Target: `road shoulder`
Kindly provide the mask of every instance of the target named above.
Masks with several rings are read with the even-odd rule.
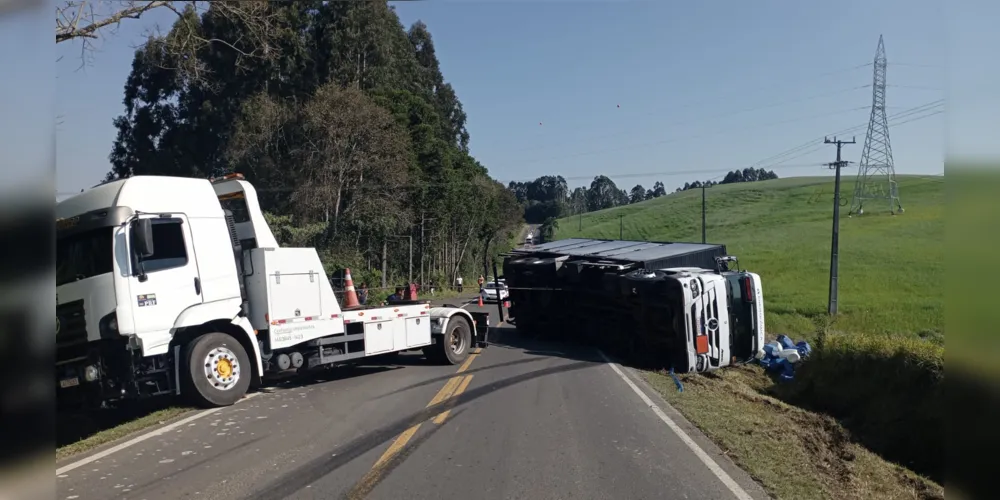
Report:
[[[731,460],[728,455],[696,426],[692,423],[664,399],[660,392],[653,388],[643,376],[633,368],[614,363],[624,375],[657,407],[720,468],[730,478],[747,494],[752,498],[762,500],[771,498],[764,488],[747,472]],[[664,432],[675,432],[664,424]]]
[[[56,468],[61,467],[99,453],[135,438],[150,433],[198,413],[200,409],[181,407],[169,407],[97,432],[74,442],[56,448]]]

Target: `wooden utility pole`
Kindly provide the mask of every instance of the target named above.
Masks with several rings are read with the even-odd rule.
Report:
[[[702,242],[704,245],[707,241],[706,224],[706,216],[707,210],[706,197],[707,183],[703,183],[701,186],[702,194]]]
[[[382,260],[381,267],[382,271],[381,282],[381,288],[384,290],[387,286],[387,273],[388,269],[387,262],[387,238],[383,239],[382,252]]]
[[[424,211],[421,212],[420,235],[419,249],[420,271],[420,282],[422,287],[425,282],[425,271],[424,273],[425,265],[425,222],[436,220],[433,218],[425,218]]]
[[[420,265],[420,283],[422,287],[425,283],[424,276],[424,260],[425,250],[424,221],[424,211],[421,211],[420,236],[420,241],[419,243],[420,247],[419,251]]]
[[[836,161],[827,165],[835,171],[834,201],[831,246],[831,253],[829,287],[828,314],[836,315],[838,311],[839,246],[840,193],[841,175],[841,168],[849,163],[842,160],[841,151],[843,144],[855,144],[854,138],[850,141],[842,141],[834,137],[833,141],[824,137],[824,144],[835,144],[837,149]]]

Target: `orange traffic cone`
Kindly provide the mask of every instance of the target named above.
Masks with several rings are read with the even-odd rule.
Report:
[[[480,295],[478,297],[478,305],[479,307],[483,307],[484,306],[482,294],[481,292]]]
[[[343,308],[347,309],[359,307],[360,303],[353,283],[349,269],[345,269],[345,284],[344,303]]]
[[[505,299],[503,308],[504,307],[509,309],[510,307],[510,301]]]

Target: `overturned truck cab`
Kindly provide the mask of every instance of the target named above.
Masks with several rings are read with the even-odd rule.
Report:
[[[546,243],[529,250],[517,250],[505,257],[504,272],[511,287],[511,314],[515,319],[518,330],[541,336],[558,336],[595,344],[616,354],[648,366],[673,369],[677,372],[706,372],[755,358],[764,344],[764,315],[762,285],[759,275],[739,269],[736,258],[728,255],[723,245],[576,239]]]

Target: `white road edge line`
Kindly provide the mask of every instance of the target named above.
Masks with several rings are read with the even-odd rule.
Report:
[[[703,450],[658,406],[613,362],[599,349],[598,352],[604,360],[629,386],[670,429],[677,435],[721,482],[740,500],[754,500],[751,496],[735,481]]]
[[[134,438],[105,450],[57,469],[56,476],[61,475],[130,447],[141,442],[166,433],[190,422],[215,413],[225,408],[221,407],[219,408],[207,409],[178,421]],[[261,393],[250,393],[241,402],[256,396]]]

